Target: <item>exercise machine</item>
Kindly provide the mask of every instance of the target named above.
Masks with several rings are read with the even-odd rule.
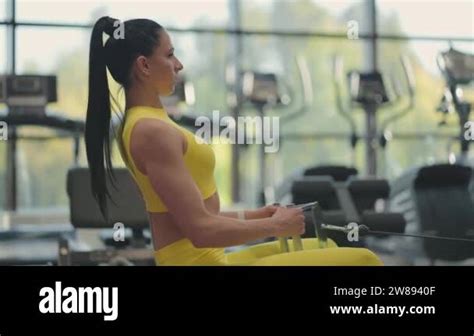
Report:
[[[367,149],[366,154],[369,170],[375,171],[376,164],[375,150],[379,147],[385,151],[387,144],[392,136],[388,128],[390,124],[407,114],[414,107],[415,87],[414,78],[410,63],[406,57],[401,57],[401,61],[409,99],[408,105],[400,109],[382,121],[379,133],[374,120],[378,109],[389,107],[398,106],[403,96],[402,86],[395,76],[389,76],[391,84],[386,85],[382,75],[378,72],[370,73],[363,73],[356,71],[347,72],[347,80],[349,91],[349,104],[344,103],[342,95],[345,79],[342,59],[336,55],[333,59],[333,81],[335,92],[336,105],[338,114],[348,123],[350,130],[351,166],[333,165],[310,166],[303,169],[299,169],[286,178],[282,185],[276,188],[275,194],[277,199],[281,198],[282,190],[285,194],[292,182],[297,178],[305,176],[329,176],[338,182],[346,181],[349,177],[358,175],[360,171],[356,170],[355,150],[361,138],[365,139]],[[354,114],[354,107],[362,107],[366,114],[367,136],[361,136],[357,130]],[[325,136],[330,137],[343,137],[347,135],[338,133],[324,134],[315,133],[307,137],[324,140]],[[305,134],[299,137],[295,134],[284,134],[283,139],[288,137],[305,139]],[[367,177],[376,178],[374,174],[367,173]],[[386,162],[384,170],[387,171]],[[386,88],[391,86],[392,90]]]
[[[302,97],[300,102],[292,98],[291,89],[286,87],[286,91],[291,94],[283,93],[282,85],[275,73],[264,73],[253,71],[247,71],[243,73],[242,78],[243,78],[241,91],[244,98],[244,102],[251,104],[257,111],[257,116],[261,118],[263,125],[263,118],[268,115],[270,110],[275,110],[284,109],[291,112],[278,115],[279,121],[283,121],[300,117],[302,115],[307,112],[312,105],[313,99],[313,91],[311,78],[306,60],[302,57],[297,57],[296,60],[301,87]],[[272,184],[268,181],[267,174],[269,167],[267,160],[264,143],[259,143],[248,137],[246,138],[259,145],[259,152],[258,156],[259,168],[259,172],[258,203],[262,205],[273,201],[272,188]],[[261,139],[263,134],[257,134]],[[261,130],[256,131],[261,133]]]
[[[84,130],[84,123],[57,113],[53,113],[46,108],[47,104],[55,102],[57,98],[56,76],[19,75],[0,76],[0,102],[5,103],[8,108],[0,114],[0,120],[6,124],[8,129],[7,149],[6,153],[5,200],[0,236],[2,251],[2,257],[0,261],[3,264],[42,264],[55,263],[56,259],[57,238],[63,235],[70,236],[74,233],[70,224],[55,225],[49,224],[44,225],[24,223],[19,224],[14,223],[18,215],[18,180],[17,143],[18,139],[41,141],[63,137],[73,139],[74,162],[78,162],[80,137]],[[56,134],[35,136],[31,135],[23,135],[17,131],[24,126],[36,126],[53,130]]]
[[[438,164],[430,166],[412,168],[393,181],[390,199],[390,209],[402,212],[407,222],[407,233],[414,234],[426,234],[456,238],[451,240],[427,240],[421,241],[410,238],[405,238],[399,242],[398,249],[415,263],[420,263],[426,260],[433,264],[436,260],[453,261],[460,261],[474,257],[474,245],[458,240],[460,239],[474,239],[474,203],[469,192],[469,186],[472,176],[472,169],[466,166],[446,164]]]
[[[149,220],[140,194],[131,176],[126,168],[118,168],[114,170],[115,180],[113,184],[108,181],[112,199],[107,199],[109,222],[105,221],[93,196],[90,187],[90,174],[88,168],[82,167],[73,167],[68,171],[67,180],[67,191],[70,203],[70,220],[75,229],[94,229],[101,232],[100,236],[103,246],[99,248],[93,248],[75,238],[63,237],[59,240],[58,262],[59,266],[115,265],[119,266],[144,265],[154,265],[153,249],[150,245]]]
[[[414,262],[422,262],[426,260],[433,264],[438,260],[457,262],[474,258],[474,246],[466,241],[474,237],[474,202],[469,190],[473,174],[472,168],[466,165],[468,161],[469,140],[465,138],[466,124],[469,119],[471,104],[464,100],[461,86],[471,83],[474,79],[474,56],[465,54],[451,48],[447,51],[439,53],[438,64],[446,82],[446,88],[438,109],[443,115],[442,124],[445,124],[447,114],[454,113],[458,115],[460,132],[457,139],[460,145],[460,154],[449,156],[449,163],[440,163],[429,166],[412,168],[401,175],[392,184],[392,190],[390,198],[390,208],[403,212],[407,222],[407,233],[440,235],[453,239],[420,241],[407,238],[399,244],[400,250],[405,250],[407,257],[411,256]]]
[[[298,204],[310,202],[316,200],[321,210],[322,223],[342,227],[352,223],[365,225],[376,231],[404,232],[405,226],[405,221],[402,214],[389,211],[385,205],[391,191],[387,180],[369,179],[362,179],[354,176],[342,181],[336,181],[330,176],[304,176],[294,180],[287,191],[287,194],[282,197],[282,202]],[[355,247],[366,246],[365,241],[350,241],[347,236],[337,232],[333,232],[331,238],[340,246],[351,246]],[[305,237],[314,235],[313,226],[307,223]],[[388,248],[383,252],[394,254]]]
[[[440,122],[440,126],[446,125],[446,118],[448,114],[456,113],[458,117],[459,129],[460,130],[458,140],[460,147],[460,153],[457,155],[450,155],[449,162],[452,163],[467,164],[468,160],[468,154],[470,141],[465,135],[467,129],[467,125],[471,111],[472,103],[465,100],[463,93],[463,86],[470,84],[474,81],[474,55],[464,53],[451,48],[449,50],[439,53],[437,60],[438,66],[442,74],[445,79],[446,85],[444,92],[437,110],[442,114],[442,118]]]
[[[355,165],[355,159],[354,155],[355,149],[360,138],[365,140],[367,175],[369,177],[377,177],[379,174],[377,154],[379,147],[385,151],[388,142],[391,138],[391,134],[387,129],[390,124],[406,115],[414,106],[415,102],[415,82],[413,72],[409,61],[406,56],[401,56],[401,64],[406,84],[409,101],[408,105],[402,108],[381,122],[378,128],[377,115],[380,110],[389,108],[398,107],[402,97],[402,87],[400,83],[394,75],[384,77],[390,79],[390,85],[379,71],[367,72],[362,72],[354,70],[349,71],[346,76],[350,101],[348,107],[343,103],[342,94],[342,88],[344,80],[343,71],[343,63],[341,57],[335,56],[333,60],[334,68],[334,81],[336,97],[337,111],[349,124],[351,132],[350,140],[351,144],[353,165]],[[354,115],[354,108],[360,107],[364,111],[366,128],[364,137],[358,135]]]

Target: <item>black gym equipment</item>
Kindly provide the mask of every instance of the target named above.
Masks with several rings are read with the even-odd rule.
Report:
[[[78,146],[80,135],[84,129],[84,122],[72,119],[47,111],[46,104],[57,101],[56,77],[52,76],[16,75],[7,75],[5,76],[0,76],[0,102],[7,104],[7,112],[0,115],[0,121],[6,122],[8,126],[8,146],[6,162],[7,162],[5,209],[9,211],[15,211],[17,208],[17,189],[16,180],[17,164],[16,155],[17,141],[19,137],[17,131],[18,126],[32,125],[66,131],[74,138],[74,146],[75,160],[78,160]]]
[[[6,170],[4,216],[6,222],[0,232],[0,237],[2,252],[1,264],[13,265],[28,264],[52,264],[56,263],[57,240],[61,235],[70,236],[74,234],[71,225],[59,225],[17,224],[9,222],[17,210],[17,139],[38,140],[44,140],[61,137],[73,138],[74,154],[74,161],[78,162],[79,150],[79,140],[84,128],[84,123],[47,110],[46,105],[57,100],[56,80],[55,76],[15,75],[0,76],[0,102],[7,104],[7,110],[0,114],[0,121],[5,122],[8,128],[8,133],[6,157]],[[35,136],[19,135],[18,128],[32,125],[54,129],[57,133],[51,136]]]
[[[366,176],[371,177],[377,177],[369,172],[377,170],[379,176],[387,175],[386,148],[390,140],[395,136],[402,138],[410,137],[410,134],[392,134],[389,129],[390,125],[407,114],[415,105],[415,83],[412,69],[407,57],[402,55],[400,64],[403,71],[403,81],[394,75],[393,69],[389,74],[383,75],[378,72],[364,73],[353,70],[344,75],[343,62],[341,57],[334,56],[332,60],[333,66],[333,81],[337,113],[347,122],[350,130],[349,141],[351,152],[350,163],[346,166],[339,165],[321,166],[325,174],[317,172],[313,175],[326,175],[337,176],[341,170],[348,169],[355,170],[356,165],[355,154],[357,145],[361,139],[365,140],[366,146],[366,158],[368,170]],[[342,139],[347,137],[346,133],[340,132],[322,132],[300,133],[294,132],[282,134],[282,140],[290,139],[295,140],[311,140]],[[360,107],[365,111],[367,130],[368,134],[364,135],[359,134],[356,124],[355,113],[355,107]],[[392,111],[391,114],[381,121],[378,127],[375,118],[378,111],[390,107]],[[384,160],[379,160],[374,155],[378,149],[384,150]],[[343,99],[343,91],[347,84],[349,95],[349,100]],[[318,166],[305,168],[309,170],[318,170]],[[408,97],[408,102],[404,104],[404,97]]]
[[[393,106],[397,102],[401,101],[404,96],[408,96],[408,101],[405,107],[399,108],[399,110],[382,121],[380,125],[380,131],[378,136],[380,149],[382,150],[383,160],[382,159],[383,167],[381,170],[386,178],[388,178],[389,174],[387,146],[392,139],[393,135],[389,128],[391,124],[402,118],[415,108],[416,99],[416,83],[412,67],[408,57],[404,55],[400,59],[400,63],[402,67],[406,85],[402,85],[396,76],[390,76],[390,81],[394,94],[394,98],[392,98]],[[405,87],[405,93],[403,93],[403,87]]]
[[[378,166],[377,152],[379,147],[384,150],[392,135],[388,131],[388,126],[392,123],[405,115],[414,107],[415,87],[415,82],[409,59],[405,56],[401,56],[401,64],[405,79],[409,101],[408,105],[384,120],[380,124],[380,133],[377,121],[377,114],[381,109],[397,106],[403,96],[400,81],[397,80],[395,76],[387,76],[390,80],[390,86],[386,82],[383,75],[379,71],[367,72],[363,72],[352,70],[347,73],[347,81],[350,100],[348,108],[343,102],[342,95],[342,88],[344,80],[343,69],[343,60],[336,55],[333,60],[333,65],[334,83],[336,96],[337,112],[349,123],[351,134],[350,139],[352,151],[352,163],[355,167],[355,149],[359,140],[361,137],[358,133],[354,116],[354,107],[361,107],[365,115],[366,133],[363,137],[365,141],[366,155],[367,176],[372,177],[376,177],[379,171]],[[390,92],[387,87],[392,87]]]
[[[297,118],[306,113],[312,105],[313,99],[313,91],[310,73],[305,58],[297,56],[296,61],[301,86],[302,98],[300,102],[294,99],[290,88],[286,87],[287,94],[282,93],[282,84],[278,79],[277,75],[273,73],[264,73],[253,71],[247,71],[242,74],[242,81],[241,94],[244,99],[243,103],[248,103],[256,109],[258,117],[263,118],[272,110],[284,109],[291,112],[278,115],[280,121]],[[273,201],[272,192],[272,187],[267,178],[267,173],[269,166],[267,162],[267,155],[265,152],[265,144],[262,142],[259,147],[259,171],[258,204],[262,205]],[[253,140],[252,143],[257,143]]]
[[[404,213],[407,223],[407,233],[437,236],[443,236],[451,239],[439,240],[426,240],[420,241],[407,238],[399,244],[398,248],[414,261],[427,259],[433,264],[436,260],[451,261],[459,261],[474,258],[474,245],[467,241],[474,238],[474,201],[469,189],[473,174],[472,168],[465,166],[468,162],[469,140],[465,138],[466,126],[470,114],[471,104],[463,99],[462,85],[468,84],[474,81],[474,56],[466,54],[450,48],[448,51],[439,53],[438,65],[446,81],[446,88],[438,109],[443,115],[441,124],[445,124],[446,114],[453,113],[458,114],[460,133],[457,139],[460,145],[461,153],[449,157],[449,163],[440,163],[429,166],[412,168],[393,181],[390,199],[390,208]]]
[[[376,166],[372,165],[376,162],[375,151],[379,142],[381,148],[385,149],[390,137],[388,126],[393,122],[404,116],[414,105],[415,85],[410,64],[406,57],[401,57],[401,65],[403,69],[409,100],[409,104],[382,121],[380,135],[377,131],[375,119],[378,109],[397,105],[402,98],[402,86],[395,76],[390,76],[393,93],[389,94],[381,74],[377,72],[363,73],[356,71],[347,72],[347,81],[350,94],[349,107],[343,102],[342,93],[344,84],[343,63],[340,57],[334,56],[333,61],[333,73],[337,113],[348,122],[350,128],[351,166],[329,165],[308,167],[303,170],[296,171],[284,182],[282,187],[277,187],[275,192],[276,200],[280,199],[282,188],[285,193],[294,179],[303,176],[330,176],[336,181],[345,181],[351,176],[358,175],[358,171],[355,167],[355,150],[360,138],[365,138],[367,150],[367,164],[369,171],[368,177],[376,177],[369,173],[375,171]],[[353,108],[361,105],[366,114],[367,136],[358,135]],[[283,137],[296,137],[296,134],[288,134]],[[328,136],[344,136],[344,134],[334,134]],[[319,134],[315,133],[313,137],[318,138]]]
[[[474,82],[474,55],[461,52],[451,48],[444,52],[441,52],[438,56],[437,61],[439,68],[445,79],[446,83],[446,87],[440,103],[437,110],[442,113],[442,119],[439,126],[446,125],[446,116],[455,112],[458,116],[460,133],[458,139],[460,146],[460,153],[456,156],[450,158],[450,163],[467,164],[467,159],[470,141],[465,135],[466,131],[466,125],[469,120],[472,104],[464,99],[462,86]]]
[[[306,219],[306,225],[312,227],[314,236],[318,238],[319,248],[327,248],[328,244],[327,240],[335,233],[348,236],[357,233],[358,237],[375,236],[384,236],[382,237],[393,236],[422,239],[427,242],[443,242],[462,243],[468,246],[474,246],[474,239],[458,238],[431,235],[427,234],[410,234],[392,231],[383,231],[383,228],[372,229],[366,225],[350,225],[337,226],[324,223],[324,216],[318,201],[301,204],[291,204],[286,207],[297,207],[303,209]],[[281,253],[289,252],[289,248],[288,237],[279,238]],[[294,251],[303,250],[303,245],[300,236],[295,236],[291,238],[294,245]]]
[[[386,140],[385,136],[387,127],[390,123],[406,114],[414,106],[414,84],[413,75],[408,60],[404,57],[401,62],[408,88],[409,104],[383,122],[382,135],[378,134],[375,119],[377,110],[383,107],[393,106],[402,98],[402,90],[395,77],[391,76],[392,86],[396,86],[394,95],[389,94],[381,74],[377,72],[365,73],[351,71],[347,74],[350,96],[350,108],[345,108],[342,97],[342,86],[344,81],[342,60],[335,56],[333,69],[337,108],[338,113],[349,123],[351,133],[350,140],[352,151],[352,162],[355,166],[354,152],[359,139],[352,107],[361,106],[366,114],[367,133],[365,137],[367,149],[367,155],[370,179],[359,178],[357,169],[352,167],[338,166],[315,166],[297,170],[280,185],[274,188],[274,201],[280,202],[301,203],[317,200],[322,213],[322,220],[327,224],[342,227],[352,222],[369,226],[372,230],[402,233],[405,227],[405,221],[402,214],[388,211],[385,205],[390,193],[390,186],[386,180],[374,178],[376,160],[375,151],[377,147],[378,138]],[[364,246],[365,242],[349,242],[346,235],[341,232],[333,232],[331,237],[339,246]],[[312,225],[307,225],[307,237],[314,234]],[[383,149],[388,141],[380,141]],[[392,251],[384,248],[384,252],[395,253]]]
[[[59,242],[59,248],[58,265],[62,266],[111,265],[154,265],[153,249],[150,245],[149,220],[142,198],[133,179],[126,168],[115,168],[114,173],[115,177],[113,185],[108,181],[111,192],[112,200],[107,199],[109,222],[105,221],[93,196],[90,187],[90,174],[88,168],[80,167],[73,167],[68,171],[67,180],[67,191],[70,203],[70,220],[75,229],[95,229],[101,232],[102,248],[92,248],[72,237],[62,237]]]
[[[449,237],[461,239],[474,239],[474,202],[469,192],[469,186],[472,176],[472,169],[466,166],[445,164],[436,165],[419,168],[414,168],[406,172],[393,182],[392,187],[390,205],[391,210],[403,212],[407,222],[407,233]],[[433,240],[415,241],[411,239],[407,239],[398,245],[399,251],[404,251],[406,257],[412,259],[414,263],[419,259],[429,259],[433,264],[435,260],[458,261],[474,258],[474,245],[461,241],[447,241]]]
[[[401,213],[389,212],[384,205],[388,198],[390,189],[387,180],[363,179],[351,177],[344,181],[336,181],[330,176],[325,176],[308,176],[293,180],[286,194],[283,194],[282,201],[297,204],[310,202],[316,199],[321,210],[321,216],[323,223],[340,227],[353,223],[366,225],[373,230],[404,233],[405,221]],[[347,235],[334,231],[330,236],[339,246],[351,246],[355,247],[366,246],[365,240],[349,241]],[[313,226],[307,223],[304,237],[310,237],[314,235]],[[388,249],[383,252],[388,253]]]

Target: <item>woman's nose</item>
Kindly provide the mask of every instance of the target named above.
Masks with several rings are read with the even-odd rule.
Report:
[[[177,71],[179,71],[183,70],[184,67],[182,63],[178,60],[177,61],[176,67]]]

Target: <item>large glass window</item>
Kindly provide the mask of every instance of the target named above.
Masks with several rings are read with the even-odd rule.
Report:
[[[398,34],[417,36],[460,37],[472,38],[474,35],[474,2],[469,0],[453,1],[439,1],[425,0],[411,1],[389,0],[377,0],[379,33]]]
[[[175,49],[175,54],[184,66],[182,72],[189,81],[193,83],[195,90],[196,105],[192,108],[194,115],[212,115],[212,110],[218,110],[224,114],[230,114],[227,110],[226,95],[226,89],[224,84],[226,64],[228,60],[229,56],[227,52],[228,37],[222,34],[204,33],[200,34],[190,33],[170,32],[171,39]]]
[[[2,26],[0,26],[0,76],[6,72],[7,63],[6,56],[6,29]],[[6,141],[0,141],[0,162],[4,162],[6,153]],[[5,165],[0,163],[0,186],[4,186],[5,174]],[[4,194],[3,189],[0,193],[0,210],[3,206],[4,202]],[[0,113],[3,113],[5,109],[5,105],[0,102]],[[6,5],[0,1],[0,18],[1,20],[2,11],[1,6]]]
[[[267,183],[271,184],[280,183],[288,174],[301,167],[332,162],[351,166],[350,133],[349,124],[338,113],[336,106],[336,95],[334,83],[333,59],[336,54],[342,58],[346,70],[359,69],[363,66],[363,42],[343,39],[294,38],[284,37],[265,37],[252,36],[244,38],[243,69],[252,71],[276,73],[282,92],[289,95],[292,102],[289,107],[266,110],[266,115],[280,117],[280,141],[278,153],[266,155],[267,165]],[[257,192],[255,187],[260,185],[258,145],[248,145],[243,151],[241,165],[243,199],[251,203],[256,201]],[[313,102],[303,114],[292,116],[304,106],[303,86],[296,63],[297,57],[305,57],[313,90]],[[363,125],[362,113],[354,112],[354,119],[359,126]],[[241,113],[249,116],[256,115],[256,109],[247,107]],[[358,163],[362,164],[362,152],[358,147],[356,156]],[[344,100],[348,93],[344,86],[342,93]],[[359,132],[364,131],[359,127]]]
[[[6,71],[7,64],[6,55],[6,30],[4,26],[0,26],[0,75],[3,75]],[[5,162],[6,148],[7,141],[0,141],[0,162]],[[4,186],[5,176],[5,164],[0,164],[0,186]],[[0,195],[0,211],[3,207],[4,203],[4,193],[3,188],[1,188]],[[0,102],[0,113],[3,113],[5,109],[5,105]],[[0,11],[0,17],[1,15],[1,9]]]
[[[6,47],[7,49],[6,38],[6,30],[5,26],[0,26],[0,75],[6,74],[7,70],[7,52]],[[6,108],[4,104],[0,102],[0,111],[2,111]],[[0,154],[1,156],[1,151]]]
[[[73,144],[72,139],[64,139],[58,138],[41,141],[37,140],[19,139],[17,149],[17,164],[18,206],[20,210],[25,210],[35,208],[66,208],[68,204],[68,200],[66,190],[66,173],[69,168],[73,166]],[[34,130],[35,126],[28,129],[23,129],[21,133],[27,136],[31,136],[35,134],[40,134],[51,133],[43,130]]]
[[[0,0],[0,20],[4,20],[6,17],[6,0]]]
[[[87,103],[88,55],[89,31],[81,29],[18,27],[17,32],[17,74],[45,74],[57,76],[58,96],[58,102],[48,106],[48,110],[76,119],[84,119]],[[18,142],[18,197],[19,205],[22,209],[39,208],[46,208],[67,207],[67,197],[65,187],[65,179],[67,170],[73,163],[73,148],[72,139],[53,139],[45,141],[34,141],[25,139]],[[25,136],[39,135],[51,135],[51,132],[37,127],[23,127],[18,130]]]
[[[379,62],[380,70],[393,73],[399,77],[403,77],[398,61],[401,55],[408,55],[413,67],[416,83],[416,106],[402,118],[390,125],[390,129],[393,134],[393,139],[389,144],[384,155],[386,164],[389,169],[384,172],[388,177],[395,177],[410,166],[429,164],[436,162],[447,162],[451,153],[459,152],[459,145],[453,137],[459,135],[458,117],[455,113],[448,115],[445,125],[441,127],[442,115],[437,110],[446,84],[443,79],[437,65],[436,59],[439,52],[447,50],[451,45],[456,49],[470,53],[474,53],[474,43],[465,43],[445,41],[438,42],[420,41],[413,40],[407,41],[379,40]],[[395,35],[440,37],[455,37],[472,38],[474,34],[474,4],[470,1],[419,1],[411,2],[401,1],[379,0],[377,4],[378,14],[377,18],[379,33]],[[394,109],[390,109],[387,113],[393,113]],[[379,118],[384,119],[382,112]]]
[[[338,54],[343,58],[345,71],[366,69],[368,56],[365,50],[368,40],[360,39],[317,37],[294,37],[243,35],[243,51],[240,60],[245,71],[275,72],[295,105],[265,112],[271,116],[282,116],[280,127],[281,141],[278,153],[267,155],[269,183],[278,183],[293,170],[304,166],[327,163],[355,165],[364,173],[365,164],[364,142],[360,141],[355,151],[355,161],[351,161],[350,128],[346,121],[337,113],[332,63],[333,55]],[[447,126],[439,128],[440,114],[435,111],[445,86],[436,64],[436,53],[449,47],[449,42],[384,40],[378,39],[378,66],[384,74],[392,75],[403,83],[403,75],[399,61],[400,55],[409,55],[416,78],[416,106],[405,117],[390,125],[394,137],[387,147],[385,158],[391,170],[386,172],[389,178],[413,165],[443,160],[457,146],[449,137],[458,133],[456,115],[448,115]],[[18,22],[65,24],[92,24],[99,16],[108,15],[123,20],[139,17],[154,19],[166,27],[181,28],[227,28],[232,20],[232,0],[175,0],[105,1],[16,0],[16,13]],[[90,29],[24,26],[19,24],[16,35],[16,69],[19,74],[54,74],[58,76],[58,102],[49,108],[71,117],[84,119],[87,101],[88,58]],[[367,1],[321,1],[241,0],[240,4],[242,28],[252,30],[300,32],[305,31],[345,35],[355,22],[361,34],[368,34]],[[226,68],[233,56],[230,42],[236,36],[210,33],[170,32],[178,56],[184,65],[184,74],[195,85],[196,103],[190,111],[196,115],[210,115],[217,109],[223,116],[230,113],[227,103]],[[377,0],[377,18],[379,34],[473,38],[473,1],[414,1]],[[26,140],[19,141],[19,199],[21,207],[64,207],[67,203],[64,184],[65,171],[72,162],[72,144],[68,138],[37,143]],[[255,204],[259,182],[257,145],[248,145],[242,152],[240,166],[242,181],[242,198],[250,205]],[[214,145],[217,157],[216,176],[223,205],[230,203],[230,159],[231,145]],[[289,119],[284,118],[300,106],[303,98],[301,83],[295,61],[301,54],[306,58],[313,85],[313,103],[305,114]],[[6,26],[0,26],[0,73],[7,71]],[[355,108],[353,114],[359,136],[365,133],[364,112]],[[453,42],[453,47],[474,54],[474,43]],[[396,106],[379,111],[377,118],[379,122],[398,110]],[[6,0],[0,0],[0,22],[6,18]],[[240,111],[247,116],[257,115],[255,109],[247,105]],[[343,102],[348,102],[347,87],[342,87]],[[24,128],[22,135],[36,134],[37,130]],[[0,156],[4,157],[4,144],[0,144]],[[112,93],[117,91],[117,85],[111,84]],[[405,96],[400,102],[401,106],[408,101]],[[80,163],[86,163],[83,151]]]
[[[6,48],[7,46],[5,40],[6,42],[6,30],[4,26],[0,26],[0,74],[6,73],[5,72],[7,68],[7,55]]]
[[[5,20],[5,19],[7,16],[7,1],[5,0],[0,0],[0,20]]]
[[[90,30],[65,28],[41,28],[19,27],[17,33],[17,74],[53,74],[58,76],[58,102],[49,106],[50,110],[64,114],[70,117],[84,120],[87,106],[88,58]],[[219,110],[223,115],[228,114],[225,88],[222,84],[225,79],[227,35],[218,34],[172,33],[171,37],[176,50],[177,57],[183,62],[185,77],[195,85],[195,106],[188,112],[196,115],[212,115],[212,111]],[[25,140],[19,145],[20,185],[19,191],[20,205],[24,207],[63,206],[67,204],[64,184],[64,180],[67,169],[72,163],[72,140],[54,140],[39,143]],[[217,162],[216,177],[220,191],[225,200],[229,200],[230,190],[228,145],[216,145],[216,149],[224,159]],[[24,135],[35,134],[39,131],[31,128],[22,130]],[[111,92],[118,92],[118,85],[110,79]],[[81,152],[81,163],[85,164],[84,152]],[[123,101],[123,93],[117,95]],[[56,178],[63,175],[62,179]]]
[[[279,0],[263,1],[245,0],[241,1],[242,19],[242,24],[245,29],[254,29],[288,31],[304,31],[335,32],[345,33],[347,29],[347,25],[349,21],[354,20],[360,24],[360,32],[367,32],[366,27],[364,24],[364,1],[313,1],[309,0],[295,1],[283,1]]]
[[[416,85],[415,96],[415,106],[405,116],[390,124],[389,129],[393,135],[393,140],[388,144],[386,156],[390,169],[386,174],[390,177],[397,176],[404,170],[415,165],[429,164],[435,162],[448,162],[450,152],[459,152],[458,143],[454,138],[460,133],[458,115],[454,113],[448,115],[445,123],[441,124],[444,115],[437,111],[446,85],[435,60],[440,52],[448,50],[449,46],[448,42],[404,41],[384,41],[379,42],[379,68],[387,77],[391,75],[400,80],[403,95],[399,105],[381,110],[378,118],[381,123],[389,117],[406,106],[408,101],[408,93],[400,61],[400,55],[407,55],[412,67]],[[458,43],[451,44],[454,48],[469,52],[473,50],[474,43]],[[472,96],[472,89],[466,87],[465,96]]]
[[[104,15],[108,15],[123,20],[131,18],[144,17],[155,20],[165,26],[170,25],[181,28],[198,26],[209,27],[225,27],[228,19],[228,6],[226,0],[213,0],[203,1],[193,0],[161,1],[151,0],[129,1],[112,0],[96,1],[69,1],[17,0],[17,17],[19,21],[67,23],[74,23],[85,24],[93,22],[98,18]],[[53,11],[55,16],[50,16]]]
[[[58,110],[71,117],[84,118],[87,103],[88,57],[89,31],[81,29],[47,28],[41,28],[19,27],[17,31],[17,74],[53,74],[58,76],[58,103],[50,106],[53,109]]]

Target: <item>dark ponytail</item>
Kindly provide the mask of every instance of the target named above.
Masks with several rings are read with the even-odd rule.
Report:
[[[90,45],[89,64],[89,91],[86,122],[85,135],[86,150],[90,173],[92,193],[98,203],[104,218],[108,221],[106,197],[110,197],[106,183],[106,179],[113,178],[111,158],[110,155],[110,141],[109,133],[111,113],[109,89],[106,67],[105,50],[103,43],[103,33],[113,27],[113,20],[108,17],[103,17],[97,21],[93,28]]]
[[[104,219],[108,222],[107,203],[107,198],[111,198],[107,185],[107,180],[113,183],[114,179],[111,157],[110,130],[111,110],[110,95],[107,74],[107,67],[113,78],[126,89],[131,86],[130,73],[133,62],[140,55],[149,56],[153,53],[154,49],[159,43],[159,31],[163,28],[154,21],[143,19],[137,19],[124,22],[124,38],[113,38],[114,30],[118,28],[115,23],[119,21],[109,17],[102,17],[94,25],[91,36],[89,60],[89,88],[85,134],[86,152],[90,172],[92,193],[98,203]],[[110,36],[105,45],[103,43],[103,32]]]

